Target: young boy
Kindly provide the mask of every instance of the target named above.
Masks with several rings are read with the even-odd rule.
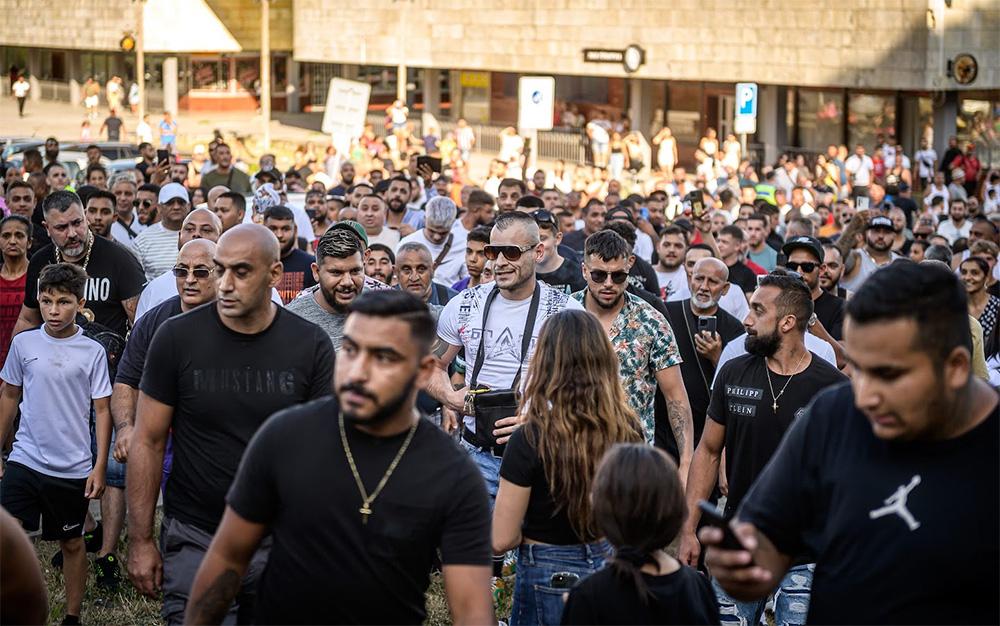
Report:
[[[84,307],[85,272],[74,264],[60,263],[43,268],[38,283],[40,310],[44,326],[18,334],[13,340],[0,376],[6,384],[0,397],[0,441],[8,434],[20,401],[21,421],[6,468],[0,467],[0,504],[30,531],[37,530],[41,515],[42,539],[59,541],[64,557],[66,615],[63,624],[78,624],[87,574],[87,563],[83,535],[89,499],[98,499],[104,490],[112,424],[109,406],[111,393],[106,355],[102,345],[84,335],[74,318]],[[92,400],[96,415],[97,463],[92,459],[89,420]]]

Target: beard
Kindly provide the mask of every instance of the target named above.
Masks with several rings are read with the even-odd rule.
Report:
[[[890,250],[892,246],[892,239],[884,243],[880,243],[875,240],[868,240],[867,243],[873,250],[880,252],[884,252]]]
[[[350,304],[342,304],[337,300],[336,295],[337,293],[348,294],[347,290],[336,289],[332,291],[329,291],[320,284],[320,291],[324,299],[327,303],[336,313],[345,314],[349,312]],[[359,290],[355,289],[351,291],[354,295],[353,299],[357,297]]]
[[[396,199],[392,199],[387,202],[388,209],[394,213],[401,213],[405,212],[406,208],[406,203],[404,200]]]
[[[703,301],[696,298],[692,296],[691,301],[692,307],[700,311],[706,311],[714,308],[718,306],[718,301],[710,298],[708,301]]]
[[[781,338],[778,332],[776,331],[768,334],[747,335],[745,342],[745,347],[748,353],[766,358],[774,355],[780,347],[781,343]]]
[[[401,387],[401,391],[395,396],[380,404],[377,398],[362,385],[358,384],[347,384],[337,389],[338,395],[344,392],[349,391],[365,396],[375,403],[376,408],[372,416],[366,419],[360,418],[355,414],[343,409],[343,416],[352,423],[371,427],[380,425],[395,416],[398,412],[408,401],[416,385],[416,375],[414,375]]]
[[[606,303],[598,298],[594,297],[593,300],[603,309],[607,310],[611,310],[617,307],[624,297],[624,291],[616,297],[612,302]]]

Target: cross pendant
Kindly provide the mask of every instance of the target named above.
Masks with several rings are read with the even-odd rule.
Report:
[[[366,525],[368,517],[372,514],[372,511],[367,504],[363,504],[359,511],[362,516],[362,523]]]
[[[776,401],[775,401],[772,406],[773,411],[775,411],[776,412],[778,408],[778,405]]]

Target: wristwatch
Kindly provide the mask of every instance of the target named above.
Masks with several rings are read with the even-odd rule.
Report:
[[[810,328],[815,325],[818,321],[818,317],[817,317],[816,313],[813,313],[810,318],[808,323],[808,327],[810,327]]]

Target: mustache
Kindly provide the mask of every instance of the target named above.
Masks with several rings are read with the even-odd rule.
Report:
[[[377,402],[377,398],[361,384],[357,383],[348,383],[338,387],[337,391],[338,395],[345,393],[351,392],[371,400]]]

